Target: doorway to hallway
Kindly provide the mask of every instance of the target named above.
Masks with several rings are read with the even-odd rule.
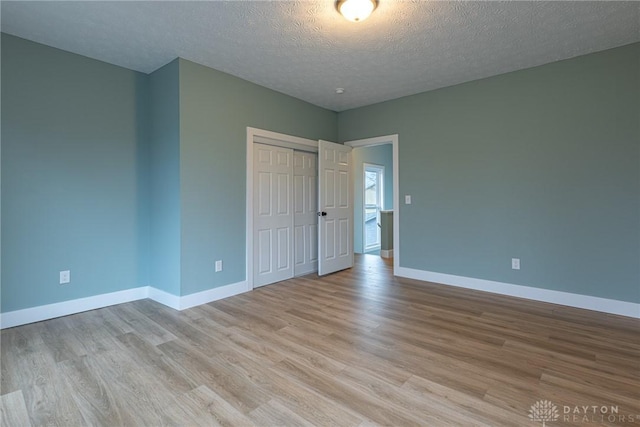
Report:
[[[400,215],[399,192],[399,146],[398,135],[389,135],[359,140],[347,141],[343,144],[353,147],[354,173],[354,183],[353,187],[354,201],[354,249],[356,253],[374,254],[381,257],[393,259],[394,269],[398,267],[400,255],[398,249],[400,244],[399,235],[399,219]],[[365,173],[367,165],[374,166],[384,166],[384,170],[372,170],[383,183],[379,189],[371,186],[374,176],[369,174],[369,183],[366,182]],[[365,187],[370,195],[368,203],[365,199]],[[374,195],[378,196],[378,201],[371,201]]]

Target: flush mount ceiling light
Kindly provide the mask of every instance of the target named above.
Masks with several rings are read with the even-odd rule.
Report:
[[[359,22],[368,18],[377,5],[377,0],[338,0],[336,3],[336,9],[348,20],[354,22]]]

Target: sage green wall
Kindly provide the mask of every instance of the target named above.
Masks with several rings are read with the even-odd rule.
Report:
[[[246,224],[246,126],[253,127],[313,139],[337,140],[337,118],[335,113],[198,64],[180,59],[180,153],[181,235],[181,294],[185,295],[212,288],[245,280],[246,272],[245,254]],[[214,261],[223,259],[223,272],[214,273]]]
[[[143,74],[11,36],[1,34],[2,74],[2,156],[1,160],[2,236],[1,310],[6,312],[123,290],[148,285],[148,134],[148,78]],[[71,270],[71,284],[59,285],[60,270]]]
[[[246,125],[319,140],[351,140],[398,133],[400,141],[400,193],[413,195],[413,205],[401,205],[401,266],[577,293],[640,303],[640,43],[337,114],[188,61],[176,60],[149,76],[14,37],[2,34],[2,117],[1,308],[4,312],[150,285],[180,296],[245,280],[245,160]],[[58,270],[71,269],[71,285],[58,286]],[[522,258],[522,271],[510,270],[510,257]],[[213,273],[214,260],[224,259],[224,272]]]
[[[316,139],[337,140],[337,114],[203,66],[177,59],[149,76],[4,34],[2,38],[2,306],[4,312],[150,285],[175,295],[184,295],[245,280],[245,172],[246,126],[251,126]],[[71,269],[71,285],[58,286],[58,270]],[[224,260],[224,271],[213,273],[214,260]]]
[[[383,210],[389,210],[393,209],[393,149],[391,144],[386,144],[382,145],[356,148],[352,151],[354,170],[354,233],[354,252],[359,253],[364,253],[363,230],[363,173],[364,163],[380,165],[385,167],[384,173],[383,194]]]
[[[640,44],[635,44],[344,112],[338,114],[340,141],[399,133],[400,193],[412,195],[412,205],[400,205],[400,262],[404,267],[640,303]],[[521,257],[522,269],[516,272],[510,268],[511,257]]]
[[[180,209],[180,128],[179,81],[179,62],[177,59],[150,74],[151,138],[151,147],[149,156],[151,181],[150,190],[150,285],[175,295],[180,295],[181,224]]]

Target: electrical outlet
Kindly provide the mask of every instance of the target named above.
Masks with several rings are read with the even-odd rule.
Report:
[[[512,258],[511,262],[511,266],[513,270],[520,270],[520,259],[518,258]]]
[[[62,284],[66,284],[70,283],[70,270],[66,270],[64,271],[60,271],[59,274],[59,283]]]
[[[405,195],[405,203],[406,205],[410,205],[412,202],[411,195]]]
[[[223,270],[223,265],[222,260],[218,260],[216,261],[215,262],[215,272],[219,272]]]

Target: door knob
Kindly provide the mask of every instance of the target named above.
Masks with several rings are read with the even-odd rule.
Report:
[[[317,215],[320,216],[327,216],[327,212],[321,211],[323,212],[318,212]]]

